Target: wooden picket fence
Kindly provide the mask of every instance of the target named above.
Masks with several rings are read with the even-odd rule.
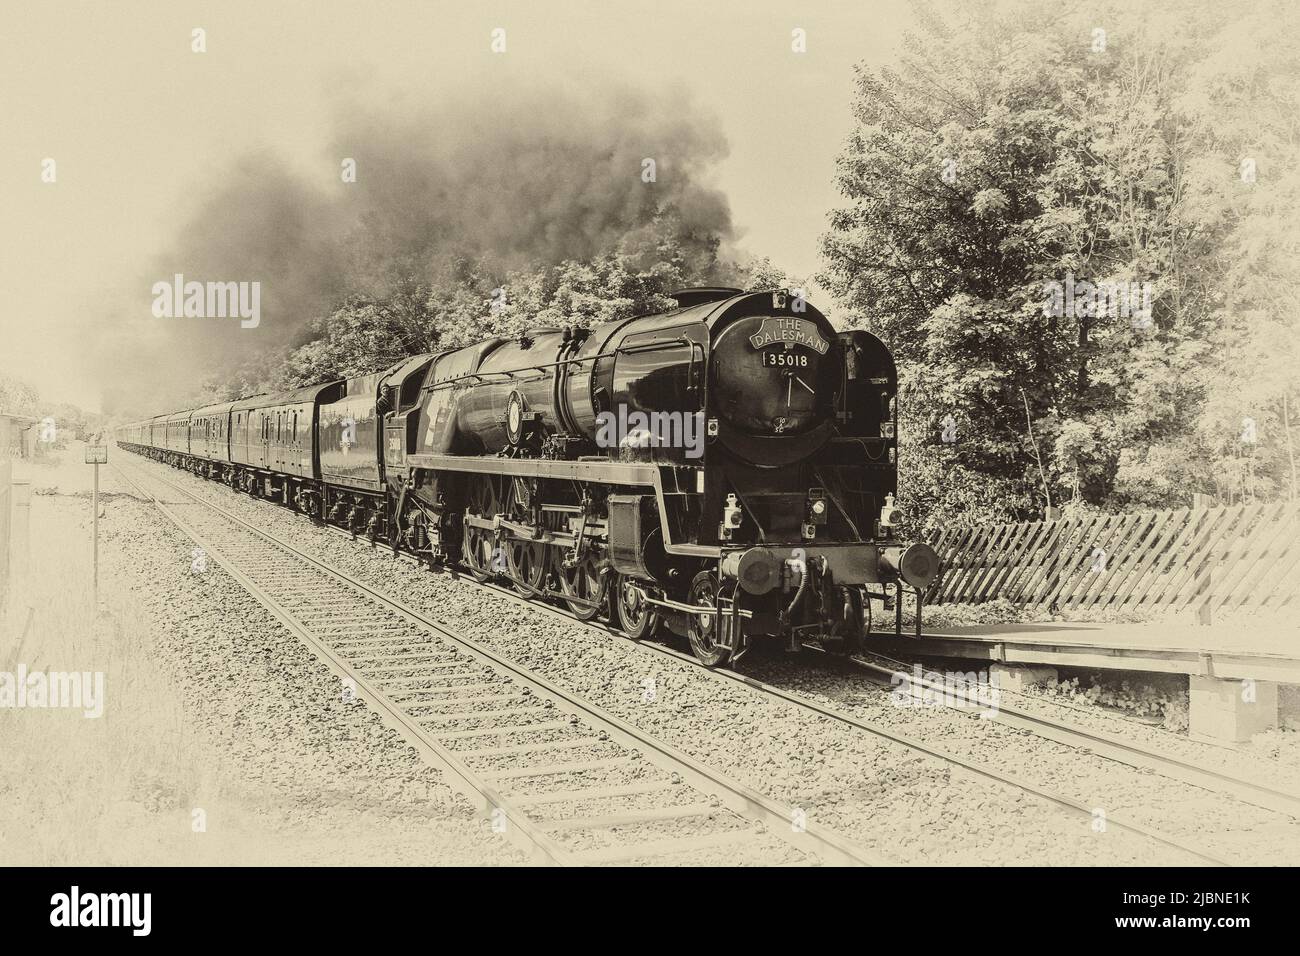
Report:
[[[936,547],[941,559],[941,575],[926,593],[928,603],[978,603],[1003,598],[1021,605],[1058,606],[1063,611],[1091,608],[1194,610],[1207,622],[1216,610],[1243,607],[1300,608],[1300,504],[1274,503],[991,525],[943,532]]]

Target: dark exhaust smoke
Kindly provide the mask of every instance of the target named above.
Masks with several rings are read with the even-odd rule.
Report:
[[[308,169],[291,166],[287,158],[261,153],[242,156],[216,184],[200,192],[169,250],[125,297],[106,338],[105,408],[127,414],[150,414],[183,406],[204,391],[204,382],[225,381],[236,371],[270,366],[288,349],[306,340],[310,324],[353,294],[385,298],[399,289],[435,281],[469,261],[495,272],[581,259],[614,250],[653,255],[655,213],[671,208],[688,253],[705,263],[733,235],[727,201],[705,178],[727,149],[717,123],[706,118],[680,93],[656,95],[627,90],[589,94],[547,90],[497,96],[478,90],[470,101],[449,94],[436,104],[381,109],[350,103],[338,107],[326,154]],[[187,282],[261,282],[261,319],[256,328],[242,328],[238,318],[156,318],[151,312],[153,282],[170,281],[179,272]],[[355,182],[345,182],[345,161],[355,162]]]

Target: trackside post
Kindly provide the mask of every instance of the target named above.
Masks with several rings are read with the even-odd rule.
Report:
[[[99,465],[107,463],[107,446],[102,444],[87,444],[85,454],[85,462],[93,464],[94,470],[92,501],[93,527],[93,588],[94,606],[98,611],[98,569],[99,565],[98,554],[99,498]]]

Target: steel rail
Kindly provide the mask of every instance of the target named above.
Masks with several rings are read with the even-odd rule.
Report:
[[[1025,791],[1092,820],[1094,809],[1083,802],[1032,783],[985,764],[967,759],[854,716],[836,708],[825,706],[810,698],[732,670],[705,667],[694,656],[654,642],[634,639],[611,625],[579,620],[554,607],[527,599],[502,586],[489,582],[480,582],[468,577],[459,577],[466,583],[521,605],[592,630],[606,636],[612,635],[634,647],[649,653],[675,659],[697,669],[709,678],[741,685],[754,692],[777,698],[816,715],[832,719],[952,765],[959,766],[993,781]],[[1176,837],[1144,825],[1107,815],[1106,823],[1155,841],[1218,866],[1236,866],[1235,861],[1209,851],[1202,850]],[[419,563],[403,553],[402,558]],[[821,651],[806,644],[805,649]]]
[[[1225,772],[1195,761],[1157,750],[1100,729],[1092,729],[1009,706],[1001,700],[991,709],[990,718],[1004,724],[1069,746],[1092,751],[1100,756],[1208,790],[1230,796],[1243,802],[1300,819],[1300,795]],[[909,683],[938,691],[948,690],[947,686],[902,671],[903,663],[880,657],[895,667],[889,667],[861,656],[854,656],[847,661],[853,667],[867,671],[877,677],[891,679],[896,673],[903,673]],[[962,713],[962,706],[951,704],[941,696],[939,702]]]
[[[710,679],[742,685],[754,692],[773,697],[820,716],[831,719],[1005,785],[1027,792],[1076,814],[1093,819],[1093,808],[1079,800],[977,761],[969,759],[821,703],[799,694],[728,669],[707,668],[692,656],[654,642],[635,640],[611,625],[577,619],[556,607],[528,599],[507,587],[491,582],[480,582],[470,576],[453,573],[456,579],[517,604],[574,624],[585,626],[604,635],[612,635],[646,652],[670,657],[695,667]],[[1239,865],[1235,861],[1211,851],[1198,848],[1179,838],[1143,824],[1107,815],[1107,824],[1196,857],[1212,865],[1229,866]],[[423,567],[427,564],[404,552],[399,552],[397,557]],[[1204,783],[1194,784],[1240,799],[1237,794],[1205,786],[1212,779],[1207,776]],[[1097,744],[1056,740],[1093,751]],[[347,530],[326,525],[330,532],[352,539]],[[1024,728],[1046,738],[1048,727],[1041,723],[1042,734],[1026,724]],[[1066,736],[1070,728],[1062,726],[1061,735]],[[853,666],[861,666],[857,658],[851,658]],[[1107,753],[1101,755],[1119,760],[1118,756]],[[816,646],[805,645],[808,649],[820,651]],[[1235,780],[1229,775],[1221,774],[1228,781]],[[193,497],[191,491],[177,489]]]
[[[163,484],[290,556],[302,565],[427,632],[569,714],[702,793],[716,798],[722,807],[760,826],[753,834],[768,832],[806,855],[811,861],[843,865],[891,865],[885,858],[837,833],[811,824],[795,827],[793,809],[724,776],[687,754],[593,704],[567,692],[545,678],[352,577],[343,574],[282,539],[159,475],[148,475],[149,479]],[[569,851],[548,836],[565,821],[532,821],[517,803],[529,804],[531,795],[516,798],[498,790],[389,699],[388,695],[344,660],[245,573],[219,545],[198,532],[168,506],[115,466],[124,479],[145,494],[164,515],[195,541],[337,673],[352,679],[389,725],[414,742],[431,761],[447,770],[459,789],[486,810],[501,808],[510,823],[505,832],[520,839],[547,861],[567,865],[641,858],[637,844],[605,850]],[[690,851],[696,838],[704,848],[713,838],[706,835],[658,846],[646,844],[646,854]]]

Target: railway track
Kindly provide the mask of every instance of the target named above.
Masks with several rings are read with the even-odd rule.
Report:
[[[328,566],[281,539],[164,478],[114,464],[115,470],[339,676],[342,692],[364,700],[469,799],[496,830],[530,853],[534,862],[562,865],[593,865],[634,862],[685,863],[728,857],[775,864],[880,865],[888,861],[837,834],[796,820],[794,811],[717,773],[687,755],[405,605]]]
[[[1202,763],[1167,753],[1104,731],[1088,728],[1011,706],[1001,698],[990,717],[1005,725],[1139,769],[1150,772],[1300,820],[1300,794],[1241,777]],[[715,679],[732,682],[911,747],[910,739],[802,695],[728,669],[708,669],[693,656],[653,641],[636,641],[610,624],[578,621],[557,608],[523,598],[510,589],[491,582],[482,583],[466,578],[466,582],[516,603],[617,638],[650,652],[678,659]],[[808,644],[805,650],[868,674],[874,682],[887,687],[896,673],[903,673],[911,684],[941,692],[952,689],[908,674],[908,664],[878,655],[831,656],[816,645]],[[1013,776],[921,744],[918,749],[996,780],[1029,790],[1058,804],[1085,811],[1083,803],[1044,789],[1027,786]],[[970,715],[970,709],[939,696],[931,698],[949,709]],[[1142,832],[1164,842],[1160,831],[1134,826],[1134,832]],[[341,529],[330,529],[346,535]]]
[[[697,669],[711,679],[741,685],[754,692],[780,699],[805,711],[837,721],[847,726],[974,773],[996,783],[1006,785],[1040,798],[1089,822],[1095,818],[1092,805],[984,763],[966,758],[878,724],[861,719],[837,708],[827,706],[805,696],[731,670],[707,668],[692,656],[652,642],[636,641],[614,628],[589,622],[574,622],[606,634],[610,634],[648,652],[674,658]],[[1203,849],[1184,839],[1145,825],[1108,814],[1107,825],[1154,841],[1174,850],[1183,852],[1215,866],[1236,866],[1237,862],[1212,851]],[[477,586],[511,600],[572,620],[561,611],[521,599],[505,588],[472,582]]]
[[[980,762],[970,760],[834,708],[802,695],[732,670],[706,668],[694,656],[653,641],[637,641],[610,624],[577,620],[557,607],[527,599],[499,584],[463,577],[463,582],[516,604],[605,635],[611,635],[646,652],[676,659],[714,680],[741,685],[752,691],[782,700],[808,712],[834,720],[989,779],[1032,794],[1091,821],[1094,813],[1091,805]],[[1300,797],[1276,790],[1099,732],[1094,732],[1026,712],[1009,710],[1006,723],[1049,739],[1239,799],[1300,818]],[[1108,825],[1145,837],[1214,865],[1231,866],[1237,862],[1154,828],[1108,815]],[[895,671],[885,669],[862,657],[831,659],[870,673],[887,684]],[[826,653],[814,645],[806,645],[806,650],[821,654]],[[351,538],[343,529],[329,528],[332,533]],[[400,558],[420,565],[415,558],[401,553]]]
[[[510,589],[490,582],[480,583],[467,576],[460,580],[518,605],[621,639],[645,652],[671,657],[696,668],[709,679],[741,685],[756,693],[778,698],[807,712],[822,716],[991,780],[1024,791],[1091,822],[1094,808],[1085,802],[996,768],[937,747],[783,688],[729,670],[704,668],[691,656],[652,641],[636,641],[607,624],[579,621],[555,607],[522,597]],[[1122,745],[1103,750],[1101,735],[1017,711],[1021,729],[1137,767],[1162,772],[1175,779],[1243,799],[1252,793],[1261,801],[1267,788],[1217,771],[1206,773],[1206,769],[1116,738]],[[1107,826],[1135,834],[1213,865],[1235,865],[1235,861],[1156,828],[1111,815],[1107,819]],[[1272,809],[1290,813],[1283,806],[1300,812],[1283,791],[1277,791]],[[847,663],[868,673],[877,666],[864,659],[852,658]],[[169,481],[154,477],[183,495],[198,500],[195,495]],[[352,538],[345,530],[330,527],[330,532]],[[204,501],[236,522],[247,523]],[[401,553],[401,558],[419,565],[415,558]],[[441,625],[426,620],[429,626],[442,630]],[[871,862],[886,863],[885,859],[876,856]],[[354,583],[373,595],[363,584]],[[392,600],[376,594],[381,601]],[[291,545],[282,545],[298,554]],[[782,820],[789,827],[789,816]]]
[[[1083,727],[1009,705],[1002,699],[991,713],[991,718],[1001,723],[1073,747],[1089,751],[1106,758],[1234,798],[1243,802],[1300,819],[1300,795],[1272,786],[1243,778],[1204,764],[1151,748],[1108,732]],[[889,685],[894,674],[907,672],[907,664],[876,655],[850,658],[847,664],[867,673],[880,684]],[[907,674],[911,683],[941,692],[950,688]],[[938,697],[939,703],[960,711],[962,707],[949,704],[943,697]]]

